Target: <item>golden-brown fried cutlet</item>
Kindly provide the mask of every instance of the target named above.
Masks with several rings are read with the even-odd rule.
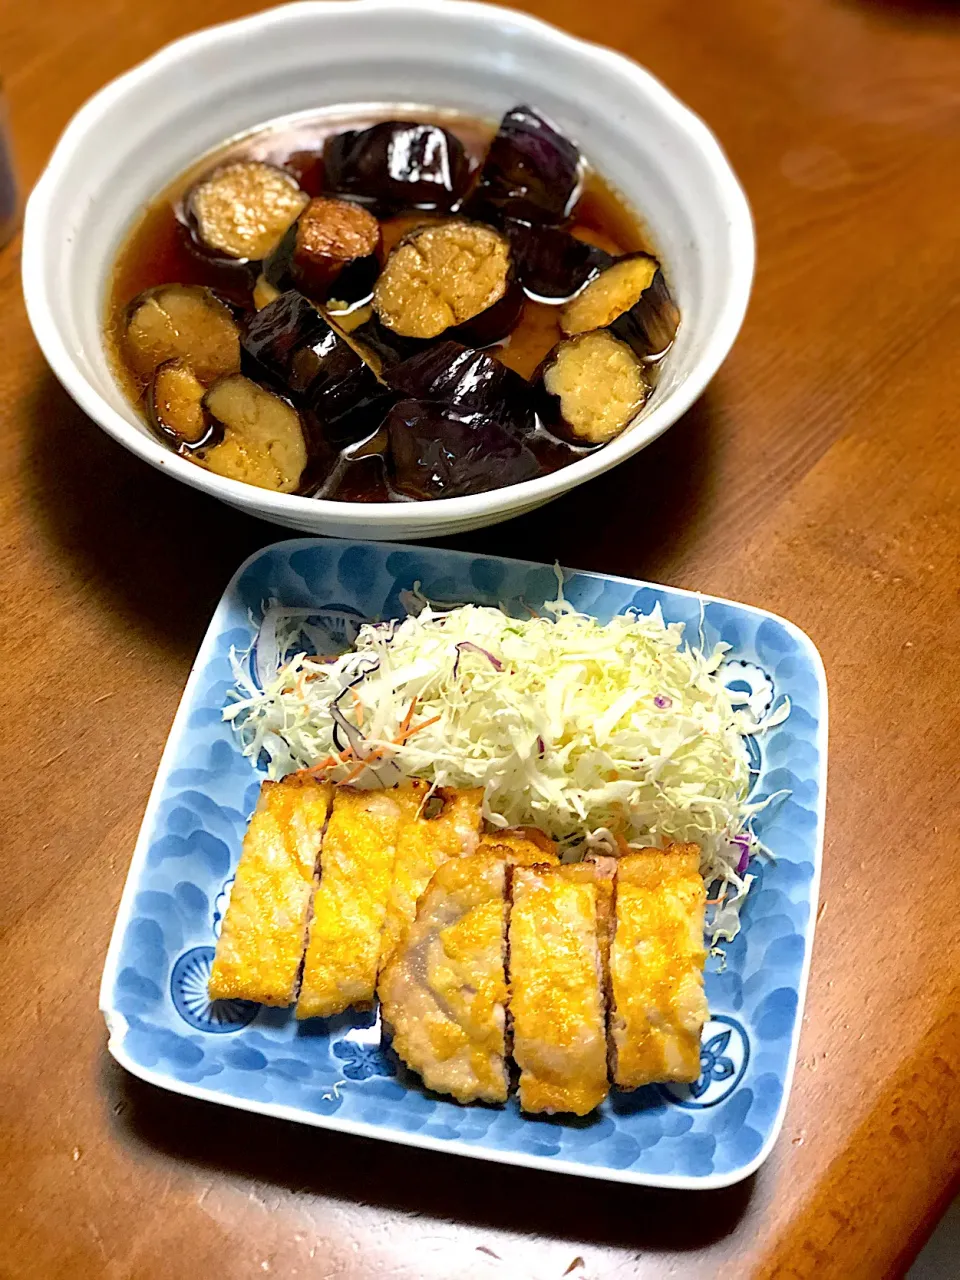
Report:
[[[520,1069],[519,1098],[522,1109],[533,1112],[570,1112],[584,1116],[607,1096],[605,1013],[600,952],[597,934],[599,889],[592,875],[571,876],[565,867],[516,867],[512,873],[512,902],[509,928],[510,1004],[513,1033],[513,1056]]]
[[[382,932],[392,882],[397,842],[402,825],[416,816],[422,797],[419,790],[409,787],[386,790],[362,790],[347,786],[337,787],[320,857],[321,880],[313,899],[313,909],[296,1017],[331,1016],[352,1007],[370,1008],[374,994]]]
[[[217,947],[209,982],[210,999],[241,998],[279,1007],[292,1003],[306,937],[308,911],[321,839],[331,802],[332,787],[305,773],[291,775],[279,782],[264,782],[244,839],[242,851]]]
[[[663,850],[648,848],[619,858],[616,891],[616,927],[611,955],[611,1063],[615,1084],[630,1090],[655,1081],[695,1081],[700,1073],[700,1034],[708,1012],[703,986],[705,887],[699,871],[700,850],[696,844],[675,844]]]
[[[418,900],[439,867],[448,859],[475,852],[479,841],[483,788],[466,790],[438,789],[431,795],[427,809],[436,804],[440,810],[428,817],[423,804],[429,792],[429,783],[415,780],[413,787],[420,795],[421,805],[415,817],[405,823],[398,838],[392,885],[381,939],[380,966],[384,965],[414,918]]]
[[[450,1094],[463,1103],[480,1100],[493,1103],[505,1101],[509,1089],[505,1061],[505,1003],[507,993],[503,958],[506,909],[505,896],[505,859],[494,851],[485,851],[448,860],[438,869],[419,901],[415,918],[380,975],[379,989],[382,1016],[399,1058],[420,1075],[429,1089]]]

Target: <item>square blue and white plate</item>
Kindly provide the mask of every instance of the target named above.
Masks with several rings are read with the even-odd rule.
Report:
[[[629,1094],[615,1093],[588,1119],[521,1116],[516,1104],[464,1107],[426,1091],[382,1052],[375,1015],[359,1014],[297,1024],[291,1012],[235,1001],[210,1003],[205,990],[223,907],[261,779],[220,716],[232,683],[230,649],[249,650],[268,602],[310,610],[305,625],[349,646],[362,620],[401,617],[416,581],[432,602],[496,604],[514,612],[556,597],[556,573],[547,566],[431,548],[300,538],[275,544],[254,555],[236,573],[213,616],[178,710],[141,828],[106,961],[99,1002],[110,1032],[109,1051],[127,1070],[156,1085],[191,1096],[332,1129],[498,1161],[627,1182],[678,1188],[710,1188],[730,1184],[752,1173],[768,1155],[781,1127],[795,1062],[817,907],[825,801],[827,710],[823,666],[813,643],[795,626],[759,609],[646,583],[585,572],[565,572],[564,594],[573,605],[603,621],[631,607],[647,613],[659,602],[666,622],[682,622],[696,644],[701,618],[707,648],[720,639],[733,647],[723,670],[760,710],[787,694],[793,709],[785,722],[754,739],[754,800],[786,788],[790,796],[757,816],[756,831],[775,859],[754,858],[750,870],[759,878],[747,900],[739,936],[725,947],[725,961],[711,957],[705,982],[712,1016],[703,1033],[700,1079],[692,1086],[654,1086]]]

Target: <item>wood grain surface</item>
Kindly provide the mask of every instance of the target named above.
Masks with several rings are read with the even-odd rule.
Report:
[[[247,553],[281,535],[151,471],[103,435],[59,389],[33,341],[20,299],[18,242],[0,253],[0,430],[5,708],[0,968],[6,977],[0,1071],[0,1275],[12,1277],[395,1277],[399,1280],[639,1277],[880,1277],[904,1272],[960,1177],[960,882],[958,782],[960,264],[960,7],[945,0],[685,0],[538,0],[523,7],[638,58],[713,125],[746,187],[756,217],[760,261],[750,313],[735,349],[699,404],[651,448],[606,476],[534,515],[450,544],[648,578],[758,604],[790,617],[813,637],[825,660],[831,699],[829,806],[821,910],[796,1079],[784,1131],[767,1165],[748,1182],[718,1193],[662,1193],[468,1161],[275,1122],[167,1095],[130,1078],[107,1057],[96,992],[112,921],[153,774],[197,644],[228,577]],[[35,180],[70,113],[106,80],[187,30],[248,11],[244,0],[0,0],[0,50],[23,189]]]

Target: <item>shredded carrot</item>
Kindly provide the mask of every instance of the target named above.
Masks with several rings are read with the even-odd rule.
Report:
[[[725,896],[720,896],[716,898],[707,898],[705,901],[706,905],[718,905],[722,904],[725,900]]]
[[[442,717],[438,715],[404,730],[392,741],[397,745],[403,745],[414,735],[424,729],[438,722]]]
[[[414,696],[398,731],[398,738],[403,739],[405,734],[409,730],[415,711],[417,700]]]
[[[315,773],[319,773],[345,762],[356,757],[352,747],[348,747],[336,755],[329,755],[303,772]]]
[[[382,748],[375,748],[362,760],[359,761],[354,767],[341,781],[340,785],[348,784],[355,779],[360,776],[369,763],[377,759],[381,758],[384,753]]]
[[[351,693],[353,699],[358,728],[362,728],[364,721],[364,710],[362,701],[356,690],[351,688]]]
[[[633,851],[623,835],[619,832],[615,834],[615,840],[618,850],[621,855],[626,855],[632,853]]]

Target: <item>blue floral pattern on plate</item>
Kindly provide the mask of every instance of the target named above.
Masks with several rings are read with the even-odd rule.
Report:
[[[583,572],[565,572],[565,594],[576,607],[604,621],[629,607],[648,612],[659,603],[666,621],[685,623],[690,640],[731,645],[726,673],[731,688],[764,709],[789,696],[791,716],[752,744],[753,800],[787,790],[789,796],[758,815],[755,829],[776,860],[754,859],[750,869],[758,877],[744,910],[742,932],[707,966],[706,985],[712,1015],[703,1035],[700,1080],[691,1086],[654,1086],[631,1093],[616,1092],[588,1120],[521,1116],[514,1099],[502,1108],[464,1107],[428,1092],[381,1047],[377,1016],[361,1013],[297,1024],[290,1010],[261,1008],[243,1001],[209,1002],[204,987],[248,816],[255,805],[261,777],[237,749],[220,713],[232,683],[230,650],[249,651],[268,602],[304,609],[309,627],[324,627],[334,642],[351,643],[358,620],[403,617],[416,583],[434,602],[491,604],[519,613],[554,597],[557,583],[552,567],[432,548],[298,538],[265,548],[241,566],[220,602],[198,655],[164,753],[130,869],[104,972],[100,1003],[110,1031],[110,1051],[128,1070],[165,1088],[230,1105],[356,1133],[497,1160],[650,1185],[708,1188],[729,1184],[751,1173],[768,1154],[781,1125],[793,1072],[816,913],[825,800],[826,690],[821,660],[810,640],[794,626],[758,609],[651,584]]]

